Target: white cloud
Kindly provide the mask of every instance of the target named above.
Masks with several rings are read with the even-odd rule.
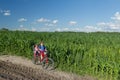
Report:
[[[60,31],[58,32],[63,31],[72,31],[77,32],[82,31],[82,28],[76,28],[78,27],[74,28],[70,28],[66,27],[67,28],[56,28],[55,31]]]
[[[98,29],[96,27],[92,26],[85,26],[85,29],[91,30],[95,29],[93,30]]]
[[[58,29],[55,29],[55,31],[59,31],[60,33],[61,29],[60,28],[56,28]]]
[[[58,23],[58,20],[53,20],[52,24],[53,23],[54,24]]]
[[[75,25],[78,23],[75,21],[71,21],[70,20],[69,25],[74,26],[74,28],[72,27],[55,27],[53,26],[57,26],[58,20],[52,20],[44,18],[41,18],[36,21],[39,22],[43,22],[44,24],[43,25],[44,27],[43,28],[39,30],[37,28],[37,31],[51,31],[49,30],[56,31],[68,31],[83,32],[94,32],[98,31],[111,32],[120,32],[120,13],[118,12],[117,12],[112,16],[114,17],[110,17],[111,21],[110,22],[106,22],[102,21],[104,22],[100,22],[96,23],[93,27],[93,25],[89,25],[82,27],[78,27],[78,25]],[[47,27],[47,26],[51,26],[52,27]]]
[[[1,10],[0,12],[5,16],[10,16],[11,14],[10,10]]]
[[[113,31],[111,30],[116,30],[120,29],[120,23],[118,23],[114,21],[115,22],[109,22],[105,23],[105,21],[103,25],[103,23],[101,24],[102,23],[98,23],[98,27],[100,27],[104,30],[108,30]]]
[[[50,20],[49,19],[41,18],[36,20],[38,21],[37,22],[41,23],[44,22],[49,22]]]
[[[75,21],[71,21],[70,20],[69,25],[76,25],[78,23]]]
[[[107,24],[105,22],[101,22],[96,24],[99,26],[103,26]]]
[[[92,32],[101,31],[101,28],[99,27],[90,26],[86,26],[82,29],[86,32]]]
[[[11,14],[12,13],[6,12],[5,11],[4,16],[10,16]]]
[[[63,28],[63,31],[69,31],[71,29],[69,28]]]
[[[71,31],[71,28],[66,28],[68,27],[64,28],[57,28],[54,30],[60,32],[63,31]]]
[[[49,27],[53,27],[57,25],[58,21],[57,19],[53,20],[48,19],[44,18],[40,18],[38,19],[34,22],[33,23],[37,24],[38,23],[42,23],[42,26],[43,24],[46,28],[48,26]]]
[[[118,12],[117,11],[114,15],[114,17],[111,17],[111,19],[120,21],[120,13]]]
[[[28,29],[23,25],[19,25],[18,30],[24,31],[28,31],[30,29]]]
[[[83,27],[88,31],[86,32],[92,32],[90,31],[94,32],[92,31],[98,31],[111,32],[120,32],[120,13],[118,12],[116,12],[112,18],[111,16],[112,21],[110,22],[100,22],[98,23],[94,26],[87,26]]]
[[[26,22],[28,20],[24,18],[21,18],[17,21],[20,22]]]
[[[23,25],[18,26],[21,28],[23,28]]]
[[[33,27],[32,26],[32,31],[37,31],[37,29]]]
[[[55,20],[51,21],[47,23],[45,23],[45,26],[48,26],[53,27],[57,25],[58,21],[59,20]]]
[[[48,26],[52,27],[57,25],[51,23],[47,23],[44,25],[50,27]]]

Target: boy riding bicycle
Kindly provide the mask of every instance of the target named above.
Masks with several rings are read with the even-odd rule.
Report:
[[[45,52],[47,51],[45,45],[44,47],[44,43],[42,42],[40,42],[40,45],[38,47],[40,51],[41,62],[43,60],[45,56]]]
[[[54,69],[54,62],[52,58],[48,57],[48,54],[45,52],[47,51],[45,46],[44,45],[43,41],[42,43],[41,41],[39,47],[38,45],[34,45],[34,59],[31,60],[34,60],[34,64],[41,64],[44,69],[46,69],[50,70]],[[39,58],[39,59],[38,60],[38,58]]]

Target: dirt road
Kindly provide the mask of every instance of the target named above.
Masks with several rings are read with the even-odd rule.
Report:
[[[5,56],[0,56],[0,80],[96,80],[88,76],[80,76],[73,74],[63,72],[54,70],[52,71],[47,71],[43,69],[42,69],[40,65],[34,65],[31,60],[29,60],[25,58],[16,56],[12,56],[4,55]]]

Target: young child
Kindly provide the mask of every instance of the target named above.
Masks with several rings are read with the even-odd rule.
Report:
[[[39,50],[40,50],[41,57],[41,61],[42,61],[45,55],[45,51],[47,51],[45,45],[44,47],[44,43],[42,42],[40,42]]]
[[[38,46],[39,45],[34,45],[34,60],[36,60],[36,56],[40,57],[40,52]]]

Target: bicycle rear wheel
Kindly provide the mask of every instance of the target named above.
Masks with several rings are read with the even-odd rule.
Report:
[[[54,61],[50,58],[44,58],[42,62],[42,68],[49,70],[53,70],[54,68]]]

